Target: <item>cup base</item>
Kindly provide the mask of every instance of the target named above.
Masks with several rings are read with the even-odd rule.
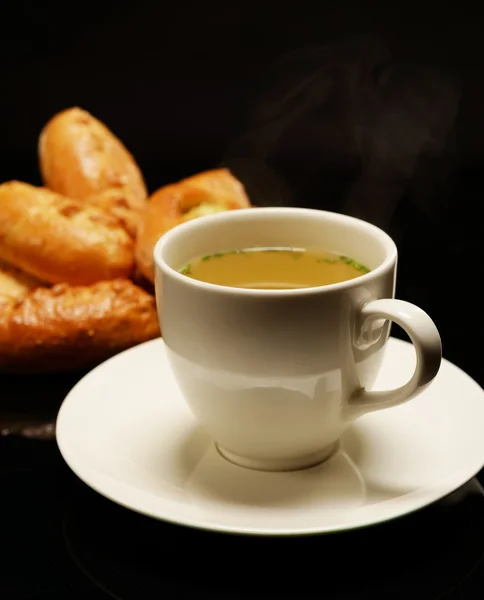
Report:
[[[254,470],[262,471],[279,472],[296,471],[311,468],[329,459],[336,453],[339,448],[339,441],[336,442],[320,451],[302,457],[285,459],[257,459],[245,457],[226,449],[215,443],[215,447],[222,457],[235,465]]]

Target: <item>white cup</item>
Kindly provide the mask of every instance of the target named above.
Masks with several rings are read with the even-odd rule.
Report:
[[[441,363],[441,343],[438,331],[430,317],[415,305],[394,298],[397,258],[397,247],[386,233],[369,223],[339,214],[300,208],[250,208],[221,213],[192,220],[176,227],[164,235],[155,247],[157,305],[162,333],[173,373],[185,399],[198,421],[214,439],[220,454],[238,465],[261,470],[278,471],[306,468],[323,461],[333,453],[343,432],[352,421],[368,412],[393,407],[407,401],[423,390],[437,374]],[[349,281],[318,287],[284,290],[269,290],[234,288],[207,283],[182,275],[178,270],[194,257],[220,251],[251,246],[284,246],[319,248],[351,257],[370,268],[370,272]],[[380,368],[390,329],[390,321],[397,323],[407,332],[415,348],[417,361],[413,375],[404,386],[386,391],[370,391]]]

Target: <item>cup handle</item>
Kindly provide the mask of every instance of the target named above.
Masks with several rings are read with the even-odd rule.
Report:
[[[379,299],[367,303],[361,310],[362,325],[377,319],[391,320],[403,328],[409,336],[415,348],[417,361],[414,373],[407,383],[395,389],[382,391],[367,391],[363,388],[356,390],[351,396],[347,407],[350,419],[354,419],[366,413],[396,406],[409,400],[426,388],[436,376],[440,368],[442,357],[441,337],[434,323],[428,314],[418,307],[408,302],[395,299]]]

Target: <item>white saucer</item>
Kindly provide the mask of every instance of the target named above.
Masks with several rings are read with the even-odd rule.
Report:
[[[381,522],[412,512],[447,495],[473,477],[484,466],[484,392],[467,374],[445,360],[438,377],[423,394],[403,406],[367,415],[354,423],[342,440],[340,451],[327,462],[311,469],[288,473],[264,473],[235,466],[221,457],[206,434],[200,430],[184,402],[170,371],[162,339],[156,339],[120,354],[94,369],[75,386],[64,401],[57,419],[57,439],[62,455],[72,470],[93,489],[119,504],[149,516],[175,523],[214,531],[264,535],[300,535],[345,530]],[[390,338],[381,375],[376,388],[394,387],[404,382],[412,372],[415,360],[412,345]]]

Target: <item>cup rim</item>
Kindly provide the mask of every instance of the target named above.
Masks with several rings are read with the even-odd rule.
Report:
[[[189,287],[214,293],[259,298],[301,297],[346,290],[366,283],[370,283],[392,268],[397,259],[397,247],[392,238],[384,231],[375,225],[361,219],[340,213],[316,209],[293,207],[251,207],[206,215],[177,225],[161,236],[156,243],[153,252],[155,267],[168,276]],[[260,219],[273,214],[290,215],[321,216],[338,221],[351,222],[377,236],[385,248],[387,255],[382,263],[369,272],[353,279],[331,284],[293,289],[271,290],[225,286],[218,284],[210,283],[187,277],[169,265],[165,260],[163,255],[169,245],[173,243],[179,235],[187,231],[194,230],[207,224],[242,218],[246,213],[255,211],[260,214]]]

